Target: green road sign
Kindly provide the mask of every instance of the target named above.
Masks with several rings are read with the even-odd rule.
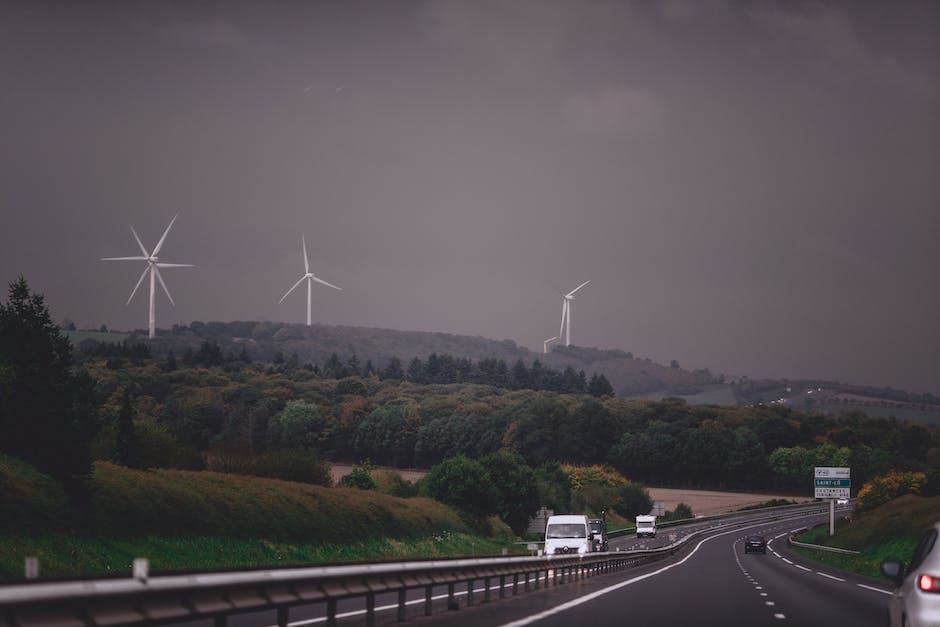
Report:
[[[825,479],[815,478],[815,487],[851,487],[851,479]]]

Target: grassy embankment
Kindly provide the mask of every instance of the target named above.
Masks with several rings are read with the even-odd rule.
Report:
[[[797,536],[796,540],[807,543],[859,551],[860,555],[847,555],[818,550],[793,547],[797,552],[806,557],[841,569],[874,577],[880,577],[880,562],[889,559],[899,559],[907,563],[912,555],[917,542],[925,530],[940,519],[940,497],[926,498],[907,494],[871,511],[855,516],[851,521],[837,524],[835,535],[830,537],[828,524],[814,528]]]
[[[129,574],[134,557],[149,557],[152,572],[231,568],[245,568],[398,559],[417,559],[498,554],[514,540],[506,528],[500,528],[497,538],[483,538],[467,526],[453,510],[437,502],[420,498],[403,499],[374,492],[217,473],[167,470],[136,471],[99,461],[90,480],[90,500],[81,507],[70,502],[57,482],[17,460],[0,456],[0,581],[22,579],[25,556],[38,556],[42,578]]]

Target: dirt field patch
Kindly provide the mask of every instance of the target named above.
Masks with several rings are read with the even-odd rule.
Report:
[[[653,501],[662,502],[665,510],[674,510],[677,504],[684,503],[690,507],[695,515],[712,515],[730,512],[752,505],[760,504],[773,499],[785,499],[800,502],[812,500],[812,496],[804,495],[796,496],[693,490],[662,488],[647,488]],[[427,474],[424,470],[380,469],[398,473],[407,481],[413,482]],[[352,471],[352,465],[331,465],[331,471],[334,484]]]
[[[773,499],[785,499],[800,502],[812,500],[812,496],[803,495],[797,496],[708,491],[659,488],[647,488],[653,501],[662,501],[665,510],[674,510],[678,503],[684,503],[690,507],[695,515],[714,515],[739,510],[745,507],[763,503]]]

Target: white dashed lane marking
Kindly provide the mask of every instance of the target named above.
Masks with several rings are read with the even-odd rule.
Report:
[[[764,599],[764,605],[767,607],[775,607],[775,602],[768,599],[768,593],[763,590],[763,586],[750,575],[745,569],[741,561],[737,547],[738,543],[743,539],[739,539],[732,545],[732,549],[737,564],[742,573],[754,587],[755,591],[758,591],[759,596]],[[780,620],[784,620],[786,617],[784,613],[778,612],[773,614],[773,618]]]

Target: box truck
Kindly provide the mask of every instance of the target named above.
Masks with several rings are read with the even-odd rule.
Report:
[[[652,515],[638,515],[635,520],[636,524],[636,537],[656,537],[656,517]]]

